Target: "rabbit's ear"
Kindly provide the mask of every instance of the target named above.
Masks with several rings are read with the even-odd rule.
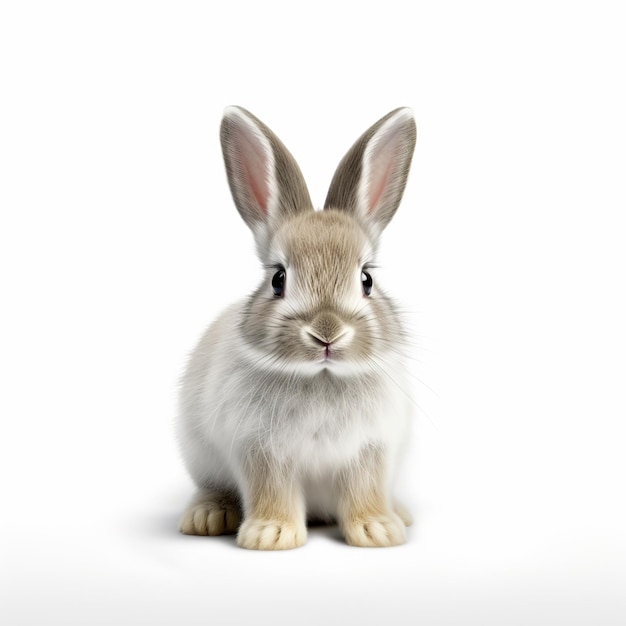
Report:
[[[304,210],[313,210],[308,190],[296,161],[282,143],[267,126],[242,107],[230,106],[225,111],[221,126],[221,142],[228,180],[235,204],[244,220],[253,231],[259,245],[263,245],[270,231],[286,216]]]
[[[373,125],[358,139],[339,164],[330,186],[324,207],[348,211],[365,223],[375,238],[385,228],[395,213],[401,200],[406,182],[415,145],[416,135],[416,128],[412,112],[409,108],[399,108],[389,113]]]

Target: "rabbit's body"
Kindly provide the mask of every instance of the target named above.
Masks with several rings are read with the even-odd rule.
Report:
[[[403,355],[404,333],[394,307],[375,282],[372,265],[379,233],[392,217],[402,194],[414,141],[414,122],[406,108],[391,113],[370,129],[345,157],[333,181],[324,211],[314,211],[296,162],[270,130],[245,110],[233,107],[227,111],[222,128],[222,142],[229,180],[237,207],[255,235],[258,251],[268,274],[254,295],[232,306],[210,326],[192,355],[182,385],[179,435],[187,468],[200,490],[181,520],[181,531],[190,534],[218,534],[238,531],[238,545],[249,548],[274,549],[297,547],[306,539],[306,518],[337,519],[349,543],[357,545],[393,545],[404,541],[407,515],[392,504],[391,486],[400,453],[407,440],[409,404],[404,377]]]
[[[389,479],[406,439],[410,411],[408,398],[397,389],[405,389],[401,366],[386,369],[386,374],[371,372],[352,377],[338,377],[323,371],[316,376],[298,378],[291,374],[272,373],[270,381],[266,372],[255,373],[256,357],[243,342],[219,341],[228,333],[235,335],[240,322],[241,309],[239,304],[228,309],[207,331],[194,352],[183,382],[182,411],[180,438],[184,448],[187,468],[197,485],[209,489],[239,491],[241,458],[251,446],[266,450],[281,464],[289,467],[302,483],[308,517],[325,520],[337,519],[337,497],[329,487],[338,468],[357,461],[361,450],[367,445],[384,445],[388,451]]]

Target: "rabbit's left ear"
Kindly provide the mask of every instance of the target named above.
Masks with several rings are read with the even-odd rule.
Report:
[[[331,183],[324,207],[350,212],[369,228],[373,236],[377,237],[387,225],[397,210],[403,194],[416,141],[416,128],[412,112],[409,108],[400,108],[390,112],[371,127],[358,139],[339,164]]]

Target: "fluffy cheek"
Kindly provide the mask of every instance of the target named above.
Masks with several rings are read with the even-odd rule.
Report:
[[[345,353],[346,359],[358,363],[364,363],[371,359],[374,355],[375,341],[375,335],[380,333],[378,326],[368,307],[364,307],[365,309],[361,314],[350,321],[350,324],[354,330],[350,343],[346,348]]]
[[[311,362],[320,358],[319,350],[303,341],[302,336],[302,331],[303,323],[299,320],[285,320],[282,324],[281,332],[277,333],[274,339],[276,347],[276,353],[280,355],[284,360],[294,363]]]
[[[262,297],[257,293],[254,298],[244,312],[241,324],[241,331],[246,344],[259,350],[266,352],[270,349],[273,342],[273,338],[280,326],[279,320],[275,319],[273,311],[273,306],[274,302]]]
[[[246,344],[266,356],[277,366],[279,361],[292,363],[306,361],[315,357],[314,348],[305,346],[301,339],[301,333],[302,321],[288,317],[289,310],[284,301],[270,300],[257,297],[244,316],[242,326],[242,331]]]

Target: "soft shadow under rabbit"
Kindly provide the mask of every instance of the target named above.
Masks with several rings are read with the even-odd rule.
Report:
[[[266,271],[258,291],[227,309],[208,329],[191,356],[182,384],[178,427],[184,461],[199,490],[179,522],[184,534],[213,535],[236,532],[238,546],[255,549],[286,549],[300,546],[307,540],[306,518],[337,520],[347,543],[360,546],[388,546],[404,543],[410,516],[392,499],[391,489],[397,462],[407,439],[410,402],[405,392],[403,355],[405,334],[393,304],[380,288],[374,263],[379,236],[393,216],[402,198],[415,143],[415,124],[410,109],[392,110],[363,134],[338,165],[322,211],[315,211],[298,165],[279,139],[258,119],[241,107],[228,107],[222,122],[221,139],[228,179],[236,207],[254,235],[258,253]]]

